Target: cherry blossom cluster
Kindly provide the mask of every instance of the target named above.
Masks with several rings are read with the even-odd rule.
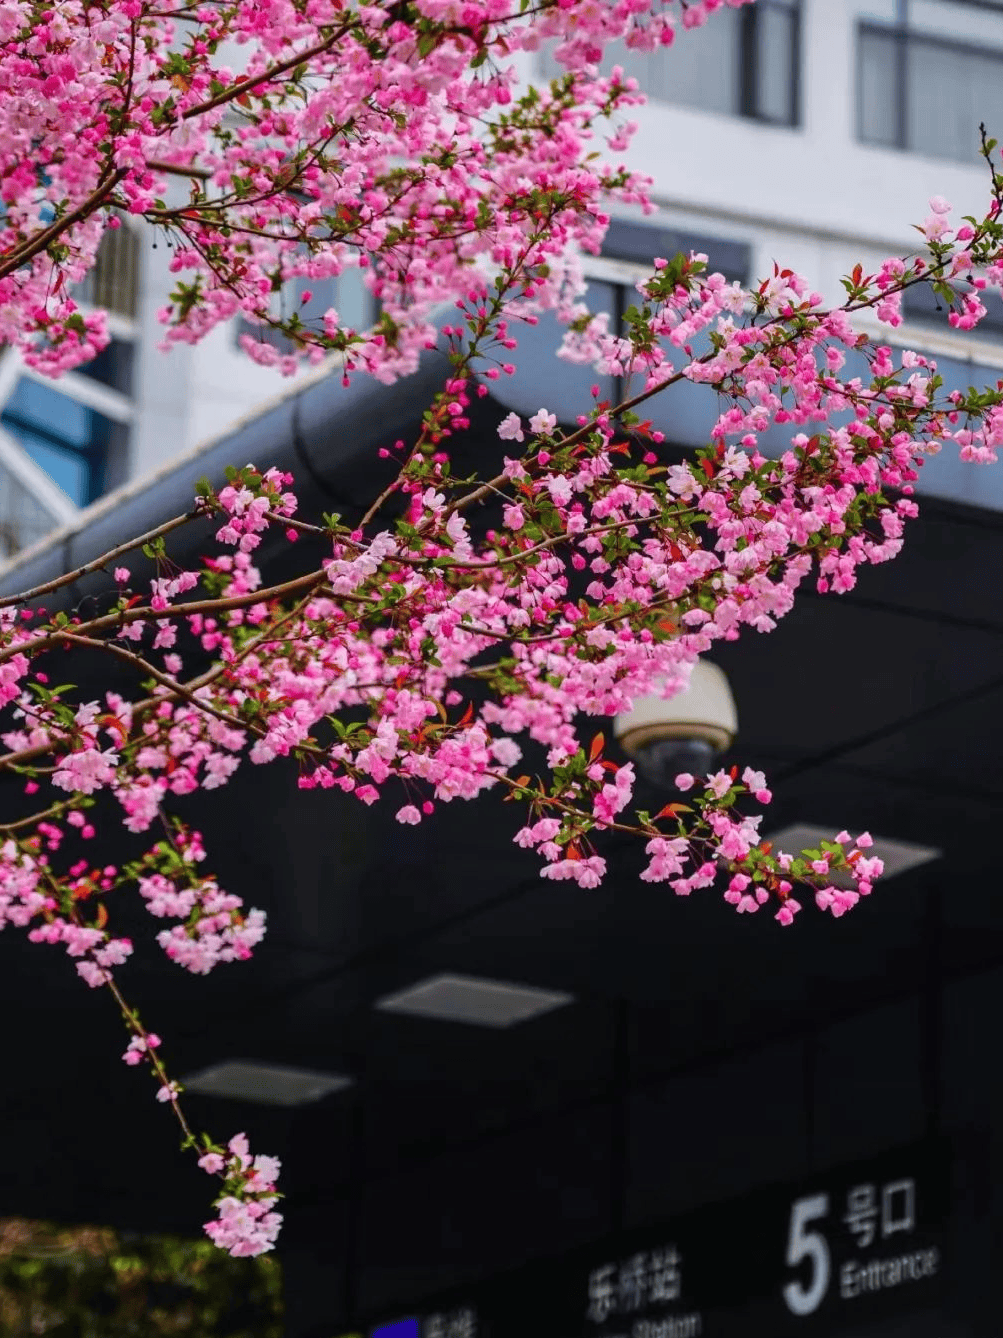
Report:
[[[579,749],[575,718],[617,714],[646,691],[679,692],[696,657],[748,625],[767,632],[791,606],[797,586],[813,570],[819,590],[852,588],[859,565],[893,557],[915,506],[907,494],[926,453],[953,438],[973,458],[984,458],[999,433],[999,396],[967,405],[957,394],[938,406],[936,368],[921,356],[871,349],[871,384],[837,378],[846,350],[861,346],[847,310],[827,312],[799,275],[779,272],[750,295],[765,324],[736,322],[744,302],[695,256],[657,262],[628,335],[596,355],[624,375],[643,369],[643,397],[668,390],[680,377],[707,382],[730,401],[696,462],[665,463],[658,438],[632,415],[597,403],[576,430],[562,431],[545,408],[524,424],[513,414],[500,424],[500,439],[531,444],[493,480],[465,491],[449,480],[442,451],[412,451],[395,486],[408,501],[403,517],[388,529],[297,522],[288,476],[244,468],[217,494],[206,484],[197,508],[221,513],[220,552],[199,573],[169,570],[161,541],[146,548],[157,564],[148,603],[123,589],[115,613],[40,629],[6,611],[7,646],[0,654],[10,695],[29,673],[29,655],[64,644],[133,644],[117,652],[157,678],[155,691],[138,705],[116,697],[70,706],[37,679],[15,708],[24,725],[2,736],[18,760],[39,750],[56,756],[50,783],[79,802],[106,788],[116,795],[132,832],[150,827],[168,796],[225,784],[245,752],[253,763],[296,756],[302,787],[335,785],[369,804],[392,782],[432,795],[400,808],[402,822],[421,821],[429,806],[513,782],[522,734],[547,746],[552,782],[516,790],[541,810],[529,839],[547,863],[543,873],[594,885],[604,871],[601,856],[580,853],[589,830],[612,827],[632,798],[633,770]],[[264,926],[211,878],[180,883],[160,869],[138,877],[139,892],[153,913],[187,919],[158,938],[170,955],[196,972],[247,953]],[[267,597],[250,556],[268,526],[325,539],[332,555],[294,584],[303,595],[291,607]],[[676,891],[691,891],[716,858],[741,864],[755,842],[722,811],[712,818],[708,848],[689,875],[676,870]],[[854,274],[849,309],[883,303],[920,271],[887,262],[870,285]],[[499,528],[475,534],[464,512],[487,490],[504,497]],[[219,658],[214,671],[183,682],[178,625],[195,645]],[[775,461],[758,452],[757,435],[774,424],[791,424],[791,448]],[[457,687],[466,679],[490,690],[476,716]],[[935,274],[960,273],[941,228]],[[471,385],[459,371],[446,388],[460,412]],[[997,239],[988,225],[964,238],[966,265],[975,265],[973,242]],[[341,728],[337,712],[362,705],[371,723]],[[680,345],[688,361],[666,374],[665,352]],[[683,342],[708,329],[714,337],[702,355]],[[190,602],[177,602],[200,585],[215,598]],[[130,569],[117,566],[114,579],[131,590]]]
[[[159,1085],[157,1099],[173,1108],[185,1135],[183,1147],[198,1152],[198,1166],[222,1183],[215,1202],[217,1218],[203,1225],[205,1232],[220,1247],[236,1257],[257,1255],[273,1250],[283,1218],[274,1209],[280,1197],[276,1184],[281,1165],[278,1158],[265,1155],[250,1156],[248,1137],[243,1133],[235,1135],[224,1149],[204,1133],[199,1139],[192,1131],[180,1107],[181,1085],[168,1078],[159,1054],[162,1038],[144,1028],[137,1014],[129,1008],[116,990],[123,1016],[133,1035],[122,1058],[131,1068],[147,1063]]]
[[[224,1179],[223,1191],[216,1201],[217,1219],[205,1224],[204,1229],[216,1245],[237,1257],[257,1255],[273,1249],[283,1218],[273,1209],[279,1198],[275,1185],[281,1164],[278,1158],[261,1154],[251,1158],[247,1136],[242,1133],[231,1138],[225,1151],[208,1142],[198,1164],[203,1170]]]
[[[257,909],[245,912],[241,897],[221,890],[214,876],[199,877],[194,866],[206,857],[200,834],[176,820],[171,825],[168,839],[157,843],[140,861],[127,867],[124,874],[138,892],[149,914],[157,918],[170,917],[182,922],[156,933],[156,940],[169,959],[194,974],[207,974],[220,962],[247,960],[265,933],[265,913]]]
[[[457,432],[476,382],[461,357],[446,392],[462,412],[430,420],[427,435],[404,460],[394,488],[404,505],[382,525],[378,506],[361,525],[301,520],[288,476],[243,467],[218,491],[204,483],[190,515],[217,514],[216,549],[193,571],[175,567],[162,534],[109,572],[111,609],[94,617],[48,611],[27,597],[0,610],[0,660],[9,718],[0,765],[24,775],[26,797],[46,807],[7,826],[0,854],[5,918],[38,942],[62,943],[89,984],[114,990],[133,944],[110,934],[108,897],[133,887],[152,917],[177,922],[154,936],[173,961],[197,974],[249,954],[264,932],[264,918],[206,872],[203,843],[168,814],[171,797],[225,784],[240,765],[295,759],[301,787],[335,787],[367,804],[393,794],[401,823],[423,822],[439,805],[499,788],[530,812],[514,839],[541,858],[543,876],[595,887],[607,871],[602,834],[616,830],[642,839],[648,861],[641,877],[685,897],[723,880],[723,900],[745,914],[770,905],[781,925],[795,920],[800,885],[837,918],[868,892],[881,866],[843,833],[814,852],[772,852],[759,841],[759,817],[739,812],[738,800],[770,801],[766,778],[750,770],[676,779],[681,796],[654,815],[633,808],[634,767],[609,751],[602,729],[585,749],[578,723],[627,711],[639,695],[680,692],[697,657],[748,627],[769,632],[811,574],[822,591],[851,589],[860,565],[893,557],[915,505],[908,494],[928,451],[947,443],[992,446],[999,430],[999,397],[937,399],[936,368],[926,359],[872,346],[870,382],[838,378],[844,351],[860,346],[848,313],[827,311],[796,275],[783,275],[787,305],[770,314],[776,287],[752,291],[768,318],[747,325],[722,285],[693,256],[655,266],[636,325],[612,352],[626,375],[642,366],[640,401],[681,379],[705,380],[728,401],[707,448],[681,462],[631,410],[596,402],[576,426],[561,427],[549,410],[500,423],[498,472],[489,479],[452,481],[442,438]],[[233,1149],[218,1220],[206,1228],[222,1247],[245,1254],[270,1247],[277,1229],[272,1181]],[[104,651],[131,670],[141,690],[79,701],[73,689],[50,686],[50,661],[80,645]],[[129,832],[161,831],[141,861],[93,868],[79,844],[95,840],[95,800],[110,793]],[[301,576],[269,589],[252,556],[268,531],[309,556]],[[125,1062],[154,1069],[158,1098],[179,1112],[180,1088],[167,1076],[149,1034],[134,1028]],[[683,366],[666,374],[664,358],[677,328],[714,333],[704,353],[682,344]],[[758,435],[777,422],[790,424],[790,449],[774,460],[758,451]],[[884,301],[893,284],[859,278],[849,306]],[[519,775],[526,739],[546,747],[546,775]],[[489,497],[495,506],[486,525],[474,505]]]
[[[107,230],[145,220],[170,241],[177,285],[162,315],[168,342],[196,342],[235,314],[289,339],[292,353],[245,335],[249,355],[287,370],[336,350],[342,375],[402,376],[441,332],[451,369],[414,442],[385,441],[396,476],[358,521],[300,515],[290,476],[248,465],[201,483],[189,513],[87,565],[109,582],[101,613],[64,608],[62,590],[78,573],[0,602],[0,769],[24,780],[24,811],[0,822],[0,919],[68,952],[86,983],[112,992],[131,1036],[123,1061],[149,1070],[204,1169],[224,1182],[209,1236],[235,1255],[273,1247],[278,1162],[251,1154],[242,1134],[223,1147],[191,1133],[159,1047],[122,996],[134,945],[110,928],[116,904],[130,896],[157,922],[150,935],[178,966],[197,974],[249,956],[264,934],[264,917],[216,878],[201,838],[170,813],[173,798],[223,786],[240,767],[289,759],[301,788],[335,788],[366,805],[387,799],[404,825],[425,822],[440,805],[494,791],[514,803],[514,840],[539,860],[542,878],[575,881],[585,894],[606,876],[611,831],[636,839],[648,857],[641,878],[685,897],[718,885],[726,905],[790,925],[807,897],[837,919],[869,893],[881,869],[864,832],[797,853],[770,850],[746,805],[770,803],[767,777],[746,767],[682,776],[658,813],[637,807],[634,765],[607,740],[606,722],[646,695],[674,696],[715,643],[774,629],[809,579],[823,594],[850,591],[862,566],[894,558],[916,507],[911,491],[927,456],[948,446],[973,463],[992,463],[1003,438],[1003,388],[945,394],[933,360],[862,335],[858,312],[897,329],[907,288],[931,284],[959,331],[976,327],[1003,281],[1003,181],[994,169],[987,215],[952,225],[950,206],[937,196],[921,229],[924,252],[846,276],[843,306],[829,307],[805,277],[780,267],[747,290],[707,271],[705,255],[657,257],[619,331],[587,310],[578,253],[600,248],[610,200],[650,209],[644,180],[592,153],[598,134],[618,153],[632,130],[616,118],[641,99],[631,81],[598,69],[609,41],[648,51],[707,19],[722,1],[542,0],[522,11],[499,0],[195,2],[166,13],[146,0],[14,2],[0,13],[0,338],[52,373],[84,363],[107,342],[107,321],[75,298]],[[624,381],[624,402],[591,401],[572,424],[548,410],[504,417],[469,478],[452,475],[449,446],[471,429],[470,403],[510,372],[519,328],[547,307],[567,324],[561,354]],[[321,281],[359,267],[382,310],[372,331],[352,331],[333,308],[312,324],[274,305],[291,280]],[[721,406],[705,448],[684,457],[642,418],[644,402],[684,381],[705,386]],[[115,664],[117,688],[95,698],[63,683],[65,658],[85,649]],[[509,58],[548,41],[567,72],[543,89],[521,87]],[[213,516],[216,544],[195,566],[177,566],[169,541],[181,524]],[[295,546],[296,576],[271,587],[254,559],[264,541]],[[117,866],[93,857],[118,830],[154,834],[143,858]],[[780,427],[787,445],[772,453],[763,437]],[[432,314],[448,300],[451,323],[435,328]],[[239,71],[221,63],[238,48]]]
[[[607,44],[620,39],[643,51],[673,41],[677,27],[700,24],[722,1],[538,0],[530,9],[504,0],[385,0],[366,4],[336,0],[226,0],[218,5],[189,0],[168,10],[150,0],[11,0],[0,21],[0,176],[4,208],[0,226],[0,339],[19,345],[37,367],[58,372],[88,360],[108,342],[106,315],[81,306],[77,296],[106,232],[144,220],[166,233],[178,282],[161,314],[167,341],[195,342],[239,312],[253,325],[286,333],[292,352],[280,352],[273,339],[242,336],[249,356],[290,373],[298,361],[340,349],[347,370],[360,366],[388,381],[411,369],[434,332],[430,312],[473,280],[490,282],[517,257],[510,295],[526,304],[562,302],[571,273],[564,260],[569,243],[596,250],[606,218],[596,203],[603,192],[624,202],[646,204],[646,181],[591,154],[597,129],[615,152],[625,148],[634,127],[619,114],[641,100],[633,81],[595,69]],[[300,303],[310,301],[310,284],[358,269],[382,308],[375,330],[355,331],[333,306],[310,321],[278,300],[290,279],[301,279]],[[516,78],[516,57],[545,41],[568,72],[546,89],[526,91]]]

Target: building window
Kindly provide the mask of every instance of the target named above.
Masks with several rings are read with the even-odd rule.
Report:
[[[5,561],[22,549],[41,539],[59,523],[59,517],[53,514],[39,499],[28,485],[10,468],[7,460],[0,460],[0,561]]]
[[[99,246],[94,265],[76,289],[75,296],[80,302],[102,308],[131,320],[136,318],[139,262],[137,238],[126,224],[106,231]]]
[[[978,160],[980,143],[979,125],[984,122],[990,135],[1003,140],[1003,9],[991,6],[1000,16],[995,43],[975,45],[913,30],[903,24],[895,27],[863,23],[858,32],[858,101],[859,137],[865,143],[969,163]]]
[[[121,480],[128,458],[130,401],[132,395],[136,352],[133,340],[139,300],[140,260],[137,237],[127,224],[104,232],[92,269],[72,291],[77,302],[109,311],[112,337],[104,349],[91,360],[74,368],[62,391],[23,374],[0,407],[0,553],[13,551],[60,521],[58,492],[44,489],[24,524],[13,499],[40,483],[37,468],[21,478],[11,452],[29,460],[44,472],[74,507],[85,507]]]
[[[287,281],[274,303],[273,312],[276,317],[286,319],[297,313],[304,326],[317,331],[323,330],[323,316],[333,306],[338,312],[342,328],[351,328],[359,332],[365,331],[375,320],[375,301],[365,286],[361,270],[351,267],[337,277],[315,278],[299,276]],[[270,345],[285,355],[294,351],[293,343],[284,333],[269,326],[255,324],[241,316],[235,323],[235,338],[249,334],[253,339]],[[303,302],[304,292],[310,292],[310,300]]]
[[[108,344],[96,357],[74,369],[78,373],[127,396],[132,394],[134,358],[134,346],[130,341],[113,337]]]
[[[681,253],[687,255],[694,251],[708,255],[707,273],[721,272],[729,281],[747,282],[751,260],[751,250],[747,243],[725,240],[696,233],[629,220],[615,219],[609,225],[602,247],[602,257],[636,263],[641,267],[637,279],[649,276],[652,270],[653,258],[659,256],[668,258]],[[587,256],[583,262],[588,266]]]
[[[600,256],[583,255],[581,259],[587,281],[584,303],[594,316],[605,316],[609,334],[624,335],[626,309],[644,304],[635,284],[653,274],[653,257],[695,252],[708,254],[708,270],[723,273],[729,280],[746,281],[751,267],[751,248],[746,244],[648,222],[614,219],[608,230]],[[517,371],[513,377],[491,382],[491,394],[504,406],[528,417],[544,403],[564,423],[573,423],[584,407],[593,403],[592,388],[597,387],[597,400],[618,404],[643,386],[645,374],[638,372],[632,379],[597,371],[593,364],[556,358],[565,331],[554,310],[541,313],[535,326],[512,322],[518,346],[509,356]],[[689,440],[686,426],[692,419],[702,425],[707,399],[704,388],[686,383],[647,402],[641,414],[673,440]],[[679,353],[674,347],[669,353],[669,360],[678,363]]]
[[[928,282],[909,286],[903,294],[902,311],[904,317],[909,321],[950,330],[947,307]],[[1003,300],[998,292],[987,288],[978,293],[979,299],[986,308],[986,314],[968,337],[988,336],[998,341],[1003,333]],[[972,284],[954,278],[949,284],[959,295],[972,290]]]
[[[672,46],[649,53],[631,50],[622,41],[609,45],[602,68],[605,74],[619,64],[627,75],[636,78],[642,91],[653,99],[700,110],[744,117],[775,125],[792,126],[799,124],[799,30],[800,6],[797,0],[760,0],[753,6],[719,9],[703,27],[680,34]],[[543,73],[550,79],[565,73],[563,68],[554,60],[551,47],[543,56]]]
[[[747,244],[642,222],[614,219],[609,226],[602,248],[602,258],[637,268],[629,280],[617,281],[607,277],[604,282],[593,281],[592,287],[607,290],[604,308],[611,311],[610,332],[622,335],[627,333],[624,317],[628,308],[641,306],[643,301],[636,289],[637,282],[650,276],[654,256],[669,258],[679,254],[701,253],[707,256],[706,273],[722,273],[729,282],[747,283],[751,262],[751,247]],[[628,393],[636,393],[638,384],[628,387],[625,377],[613,377],[612,399],[619,404]],[[588,273],[590,261],[585,257],[584,264]]]
[[[103,492],[108,451],[126,429],[98,412],[46,385],[22,377],[0,412],[0,422],[31,459],[42,468],[77,506],[86,506]]]

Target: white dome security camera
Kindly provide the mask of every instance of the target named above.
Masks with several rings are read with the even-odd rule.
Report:
[[[689,686],[684,692],[667,700],[653,695],[637,699],[630,711],[616,717],[612,733],[646,780],[663,788],[672,786],[674,777],[682,771],[704,776],[713,769],[720,755],[730,747],[737,733],[737,711],[727,678],[718,666],[699,659],[694,665]]]

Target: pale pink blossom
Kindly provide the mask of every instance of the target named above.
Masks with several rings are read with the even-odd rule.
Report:
[[[550,434],[557,425],[557,416],[544,409],[541,409],[529,419],[530,430],[535,434]]]
[[[524,441],[524,436],[521,425],[521,421],[518,414],[511,412],[500,423],[497,430],[499,437],[504,440]]]

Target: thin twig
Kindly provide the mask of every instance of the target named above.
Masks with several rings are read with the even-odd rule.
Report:
[[[162,610],[141,606],[119,610],[83,623],[74,624],[66,629],[78,636],[103,631],[142,619],[156,619],[161,620],[187,617],[196,614],[212,614],[262,603],[320,585],[326,578],[325,571],[319,570],[266,589],[225,598],[196,601],[170,606]],[[20,653],[28,654],[60,645],[66,638],[65,632],[57,629],[50,633],[10,645],[0,651],[0,664]]]
[[[100,570],[119,556],[172,531],[189,521],[196,519],[202,513],[197,510],[176,517],[153,529],[110,550],[99,557],[59,577],[18,594],[0,598],[0,608],[25,603],[76,581],[93,571]]]
[[[127,174],[127,169],[120,168],[99,183],[95,190],[73,210],[57,220],[31,240],[9,254],[0,261],[0,278],[5,277],[25,265],[65,231],[94,212],[114,188]]]
[[[168,675],[164,674],[139,655],[115,643],[69,633],[62,633],[62,640],[108,653],[153,678],[167,688],[173,696],[183,698],[199,709],[213,716],[227,725],[250,729],[254,732],[260,732],[254,725],[222,712],[199,697]],[[163,696],[154,700],[163,701]]]

